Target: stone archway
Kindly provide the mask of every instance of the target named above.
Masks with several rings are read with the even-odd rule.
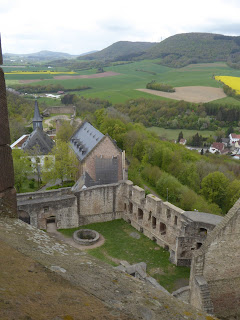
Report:
[[[24,222],[30,224],[30,216],[26,211],[22,210],[18,210],[18,218]]]

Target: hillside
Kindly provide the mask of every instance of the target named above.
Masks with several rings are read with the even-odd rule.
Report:
[[[66,59],[71,59],[77,57],[75,56],[67,53],[59,52],[54,52],[46,50],[44,50],[39,52],[26,54],[19,54],[7,53],[3,54],[4,64],[14,63],[19,62],[26,63],[41,62],[49,60]]]
[[[104,49],[95,53],[79,57],[78,59],[91,60],[117,61],[127,61],[144,54],[150,48],[156,44],[157,43],[145,42],[137,42],[123,41],[119,41]]]
[[[171,67],[182,67],[189,64],[207,62],[226,61],[231,60],[231,55],[236,54],[236,52],[240,52],[240,37],[226,36],[217,34],[205,33],[187,33],[185,34],[180,34],[172,36],[168,38],[149,49],[147,53],[140,57],[143,59],[154,59],[161,58],[161,64]]]
[[[172,36],[159,43],[141,42],[133,42],[123,41],[117,42],[106,48],[95,53],[86,55],[83,57],[77,57],[81,60],[117,61],[126,61],[150,59],[160,59],[159,63],[166,66],[177,68],[185,66],[189,64],[224,61],[228,63],[230,67],[240,68],[240,37],[234,36],[226,36],[218,34],[204,33],[186,33]]]

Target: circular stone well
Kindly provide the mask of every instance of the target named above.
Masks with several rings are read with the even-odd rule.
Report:
[[[89,246],[94,244],[97,243],[100,237],[99,233],[94,230],[86,229],[81,229],[76,231],[75,231],[73,235],[73,240],[77,243],[81,245]]]

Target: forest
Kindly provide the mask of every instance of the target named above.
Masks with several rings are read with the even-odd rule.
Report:
[[[226,157],[208,154],[203,156],[197,152],[191,151],[180,145],[165,141],[160,140],[157,136],[149,132],[142,124],[136,123],[128,122],[124,115],[104,109],[98,109],[91,118],[92,123],[103,133],[108,133],[112,138],[116,140],[119,147],[126,150],[127,158],[129,162],[128,178],[138,185],[143,187],[147,186],[159,194],[161,198],[170,202],[180,207],[184,210],[195,210],[219,214],[225,214],[240,196],[240,167],[239,163]]]

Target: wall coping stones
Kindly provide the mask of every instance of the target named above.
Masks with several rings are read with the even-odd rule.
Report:
[[[215,225],[221,222],[223,218],[223,217],[216,215],[211,214],[203,212],[193,211],[186,211],[182,213],[182,215],[195,222],[201,222],[210,224],[214,224]]]

